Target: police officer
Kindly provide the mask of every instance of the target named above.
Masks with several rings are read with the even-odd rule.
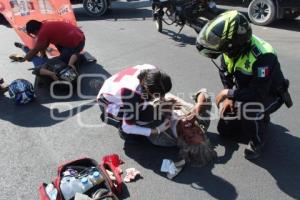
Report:
[[[293,106],[288,91],[288,82],[284,77],[280,68],[276,53],[272,46],[258,37],[252,34],[252,29],[246,17],[237,11],[228,11],[221,14],[207,24],[199,34],[196,44],[198,51],[203,55],[212,59],[215,59],[221,55],[221,66],[218,66],[220,75],[224,88],[216,97],[216,102],[218,106],[222,103],[221,118],[218,124],[218,130],[221,136],[231,136],[235,134],[240,134],[248,136],[250,142],[244,153],[246,158],[250,160],[258,158],[265,143],[265,136],[266,128],[270,121],[269,115],[279,109],[284,102],[289,107]],[[237,102],[241,103],[237,113]],[[229,113],[234,116],[229,118]]]

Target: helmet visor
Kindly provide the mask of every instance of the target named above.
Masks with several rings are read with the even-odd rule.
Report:
[[[197,43],[196,46],[196,47],[201,55],[202,55],[209,58],[214,59],[218,58],[221,54],[221,52],[207,48]]]
[[[214,50],[219,51],[221,42],[223,42],[220,40],[222,40],[220,36],[216,35],[212,30],[208,30],[210,29],[209,22],[202,30],[199,34],[197,38],[197,43],[198,43],[207,48],[210,49]]]

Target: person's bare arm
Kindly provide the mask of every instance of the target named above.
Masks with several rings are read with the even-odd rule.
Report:
[[[35,55],[41,51],[43,51],[47,48],[47,44],[41,44],[37,43],[34,47],[34,48],[29,51],[24,58],[24,61],[28,60],[28,61],[32,59]]]
[[[52,77],[51,78],[56,81],[57,79],[58,81],[58,78],[56,74],[54,73],[56,72],[53,72],[45,68],[41,68],[39,72],[40,75]]]
[[[204,106],[206,101],[207,101],[205,95],[202,93],[200,93],[197,98],[196,104],[194,108],[196,114],[199,114],[200,113],[203,106]]]
[[[76,68],[75,63],[77,62],[78,58],[77,54],[74,54],[70,57],[68,65],[73,68],[73,70],[77,73],[78,73]]]

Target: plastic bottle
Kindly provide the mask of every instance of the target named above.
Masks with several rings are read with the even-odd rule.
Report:
[[[100,173],[99,171],[94,171],[93,174],[90,175],[89,178],[91,182],[92,182],[94,186],[97,185],[98,185],[104,181],[104,179]]]
[[[70,186],[72,190],[73,194],[74,197],[76,193],[83,193],[83,190],[82,189],[80,180],[75,178],[76,177],[71,177],[70,180]]]
[[[48,184],[45,189],[48,196],[50,200],[56,200],[58,191],[57,190],[54,186],[53,184]]]
[[[65,177],[65,178],[62,179],[60,184],[60,188],[62,192],[63,196],[65,200],[70,200],[74,195],[74,193],[72,189],[71,184],[69,179]]]
[[[84,193],[93,187],[93,185],[90,180],[86,177],[84,177],[81,179],[82,191]]]

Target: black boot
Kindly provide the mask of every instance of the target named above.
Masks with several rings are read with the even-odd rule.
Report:
[[[244,151],[244,155],[246,159],[250,160],[254,160],[260,157],[260,155],[261,155],[264,144],[254,144],[253,141],[250,141],[247,147]]]
[[[17,42],[16,43],[15,41],[14,46],[23,50],[26,48],[29,48],[27,47],[21,43]]]

